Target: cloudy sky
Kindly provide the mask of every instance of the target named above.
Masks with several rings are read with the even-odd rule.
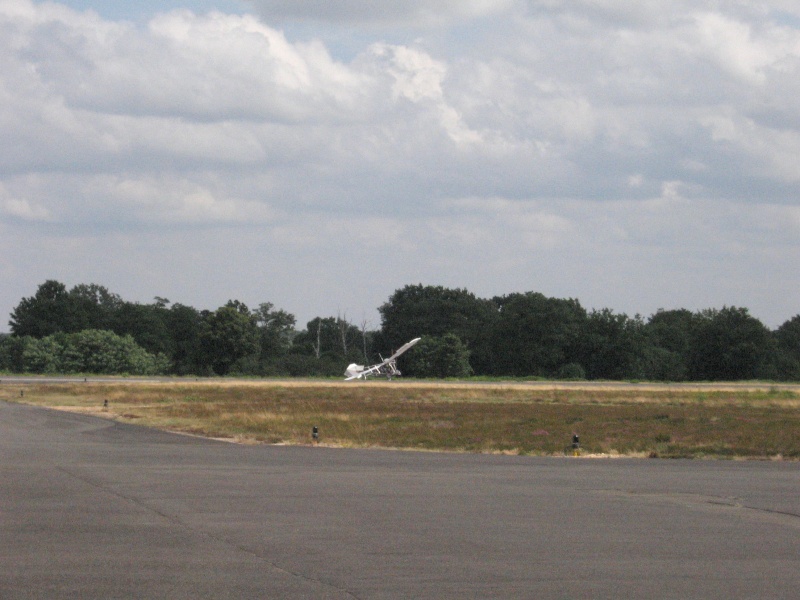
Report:
[[[418,283],[466,288],[481,297],[526,291],[579,299],[584,306],[647,316],[659,309],[743,306],[773,329],[800,312],[800,5],[794,0],[409,0],[402,2],[307,0],[0,0],[0,332],[14,306],[46,279],[103,285],[128,300],[148,302],[155,296],[211,310],[234,297],[252,306],[267,301],[296,315],[300,327],[313,317],[338,315],[379,328],[377,309],[397,288]]]

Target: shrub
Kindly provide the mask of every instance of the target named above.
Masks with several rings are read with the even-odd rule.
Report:
[[[558,378],[564,380],[585,380],[586,374],[585,369],[579,363],[569,363],[564,365],[559,369]]]

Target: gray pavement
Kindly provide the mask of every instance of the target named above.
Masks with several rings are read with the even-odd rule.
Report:
[[[176,598],[312,598],[316,599],[449,598],[800,598],[800,464],[764,462],[563,459],[331,449],[320,447],[241,446],[166,433],[84,416],[0,402],[0,598]]]

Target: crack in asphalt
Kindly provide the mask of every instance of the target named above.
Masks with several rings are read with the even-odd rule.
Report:
[[[86,484],[118,498],[122,499],[158,516],[171,523],[185,530],[254,557],[263,562],[274,570],[300,580],[333,589],[356,600],[361,599],[352,592],[335,585],[283,567],[272,561],[267,557],[252,549],[227,539],[219,535],[193,527],[176,516],[169,514],[150,505],[146,502],[134,496],[129,496],[113,489],[107,484],[70,470],[62,466],[55,465],[55,469]]]
[[[750,512],[762,519],[800,529],[800,514],[746,504],[740,498],[686,493],[650,492],[631,490],[602,490],[596,490],[596,492],[619,497],[638,498],[654,501],[696,507],[707,507],[723,509],[729,509],[746,513]]]

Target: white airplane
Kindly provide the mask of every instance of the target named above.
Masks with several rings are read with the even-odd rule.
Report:
[[[401,374],[396,365],[396,359],[402,354],[419,342],[421,338],[416,338],[402,346],[391,356],[378,364],[367,367],[353,363],[350,364],[345,371],[346,381],[358,379],[366,379],[371,376],[382,376],[390,380],[395,376],[400,376]]]

